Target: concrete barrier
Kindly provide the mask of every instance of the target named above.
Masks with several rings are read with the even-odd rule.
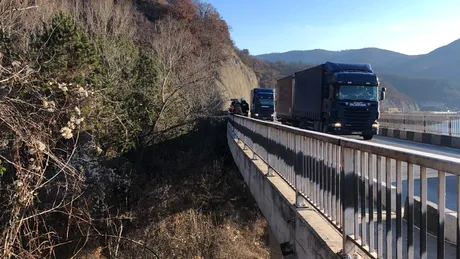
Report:
[[[445,239],[450,242],[456,243],[456,237],[457,213],[453,211],[446,208],[445,211]],[[427,201],[427,231],[433,235],[437,236],[438,230],[438,205],[432,202]],[[414,226],[420,227],[421,220],[420,215],[421,207],[420,197],[414,196]],[[408,198],[406,198],[404,205],[404,214],[403,218],[407,220],[408,203]]]
[[[397,129],[383,128],[379,128],[379,135],[382,136],[389,137],[416,142],[441,146],[455,148],[460,149],[460,137],[454,136],[444,135],[429,133],[425,133],[412,131],[408,131]]]
[[[266,176],[267,166],[261,159],[255,160],[252,159],[253,155],[249,149],[243,150],[242,144],[238,144],[230,133],[227,133],[228,144],[235,162],[265,218],[268,222],[271,231],[280,244],[281,250],[285,253],[294,252],[290,255],[284,254],[285,258],[306,258],[318,258],[322,259],[331,258],[342,258],[338,255],[342,248],[343,239],[339,231],[335,228],[317,211],[307,203],[305,208],[297,208],[295,205],[295,192],[282,178],[277,175],[270,177]],[[370,258],[355,245],[351,250],[358,258]]]

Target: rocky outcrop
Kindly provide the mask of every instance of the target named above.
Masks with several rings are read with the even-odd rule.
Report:
[[[227,109],[230,103],[230,99],[235,98],[245,98],[249,103],[250,97],[250,93],[251,89],[258,87],[258,81],[255,74],[253,70],[244,64],[236,53],[232,50],[227,50],[228,58],[224,61],[216,76],[217,84],[221,91],[225,102],[223,108],[223,109]]]

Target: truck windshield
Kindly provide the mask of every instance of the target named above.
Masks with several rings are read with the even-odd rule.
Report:
[[[378,87],[376,86],[367,86],[345,85],[341,85],[338,90],[337,92],[336,99],[338,100],[369,101],[377,101],[378,99]]]
[[[273,94],[267,93],[258,93],[255,98],[254,97],[256,105],[261,105],[274,106],[274,103]]]
[[[272,99],[257,99],[257,104],[267,106],[274,106],[274,100]]]

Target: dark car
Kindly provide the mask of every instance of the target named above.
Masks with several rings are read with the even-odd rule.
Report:
[[[240,101],[238,100],[240,99],[231,99],[231,104],[229,108],[229,112],[230,114],[234,114],[243,115],[243,113]]]

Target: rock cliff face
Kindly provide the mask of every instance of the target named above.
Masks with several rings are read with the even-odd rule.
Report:
[[[223,109],[227,109],[230,104],[230,99],[235,98],[245,98],[248,103],[250,103],[250,93],[251,89],[258,87],[258,81],[255,74],[253,70],[244,64],[238,56],[233,50],[227,50],[228,56],[226,60],[222,62],[222,65],[217,74],[216,77],[218,87],[221,89],[224,100]]]

